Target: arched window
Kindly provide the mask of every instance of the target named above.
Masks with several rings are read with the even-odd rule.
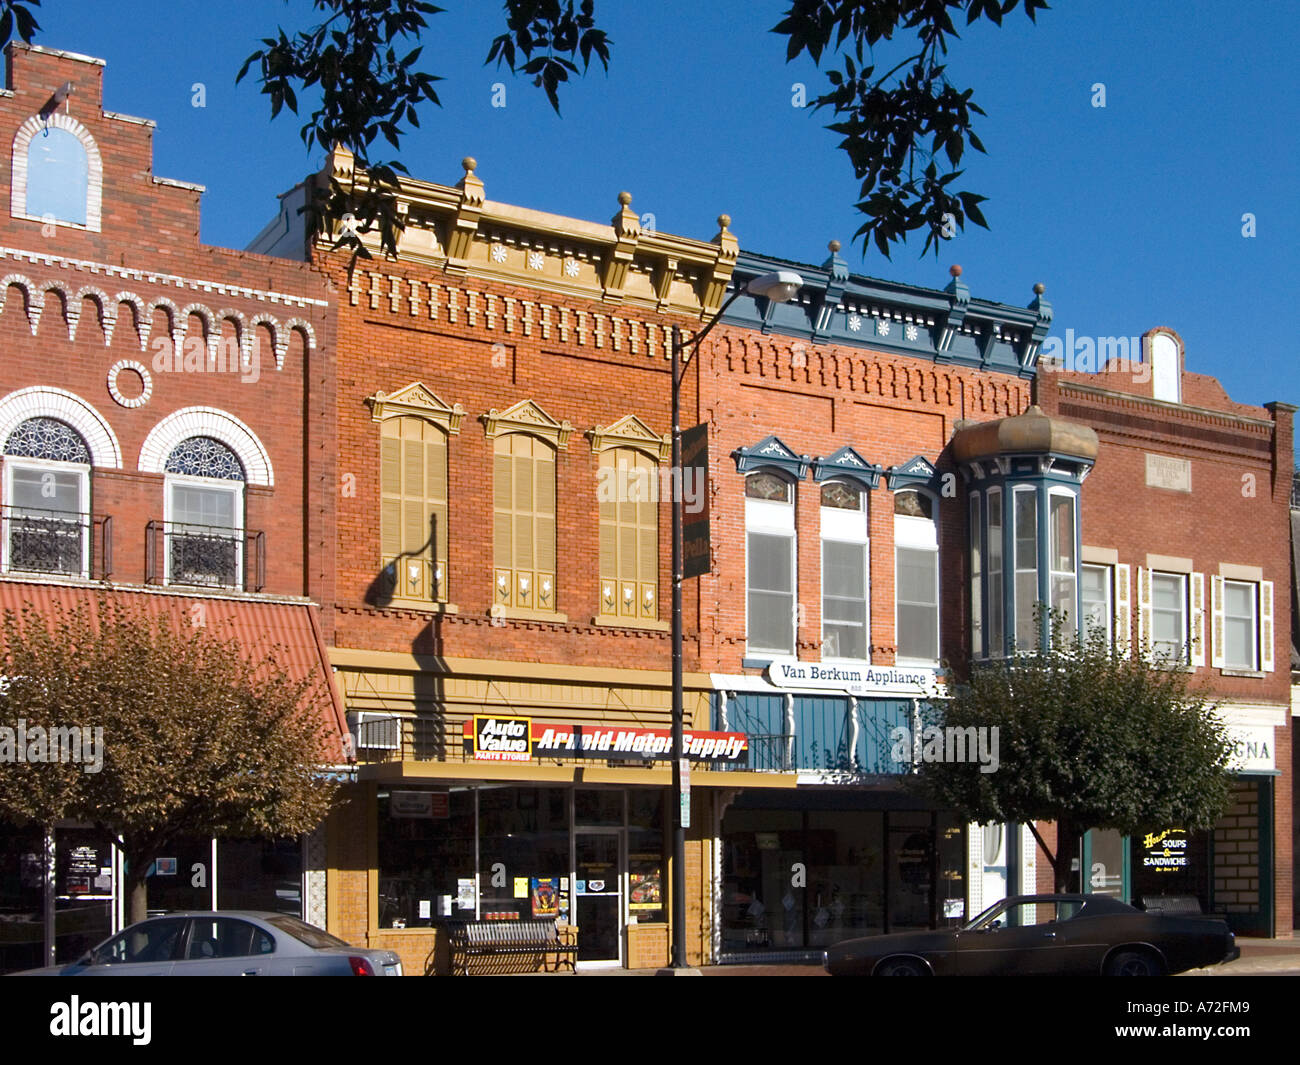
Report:
[[[227,445],[211,437],[197,436],[180,441],[169,453],[164,463],[165,479],[166,579],[168,583],[234,588],[242,587],[244,572],[244,487],[246,475],[242,462]]]
[[[792,482],[772,472],[760,471],[748,475],[745,484],[745,503],[747,558],[747,642],[749,651],[795,655],[796,571],[796,542]]]
[[[939,579],[937,525],[934,519],[935,501],[927,494],[912,489],[894,493],[896,572],[896,658],[900,663],[937,665],[939,658]]]
[[[48,416],[25,419],[12,430],[4,444],[3,568],[7,571],[55,573],[83,578],[89,571],[89,478],[92,454],[85,440],[68,424]]]
[[[29,117],[20,127],[13,142],[11,212],[14,217],[80,227],[97,233],[101,230],[103,164],[98,147],[87,128],[67,114],[56,112]]]

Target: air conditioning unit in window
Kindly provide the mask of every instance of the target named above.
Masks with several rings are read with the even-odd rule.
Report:
[[[386,713],[357,711],[348,713],[347,717],[349,730],[353,734],[355,747],[359,749],[400,751],[401,743],[401,717]]]

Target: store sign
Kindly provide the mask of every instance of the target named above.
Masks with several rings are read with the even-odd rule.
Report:
[[[466,754],[481,760],[527,761],[531,758],[597,758],[609,760],[650,761],[672,757],[672,735],[670,729],[549,723],[522,718],[478,717],[464,723],[463,734]],[[682,733],[685,756],[695,762],[739,764],[748,760],[748,738],[745,733],[689,731]],[[483,744],[510,743],[506,750]]]
[[[1142,837],[1142,866],[1146,871],[1158,873],[1177,873],[1186,869],[1189,861],[1187,832],[1183,829],[1169,829],[1161,832],[1147,833]]]
[[[394,818],[449,819],[449,794],[444,791],[392,791],[389,796],[389,815]]]
[[[468,752],[472,748],[473,758],[480,760],[503,761],[530,761],[530,719],[522,717],[475,716],[464,724]]]
[[[1239,773],[1251,773],[1272,772],[1275,768],[1274,741],[1273,728],[1269,726],[1258,727],[1228,726],[1227,731],[1234,745],[1233,752],[1228,761],[1228,767]]]
[[[858,696],[896,696],[925,697],[944,694],[942,676],[938,669],[922,667],[864,666],[838,666],[786,658],[776,658],[767,666],[768,681],[778,688],[801,690],[835,690]]]

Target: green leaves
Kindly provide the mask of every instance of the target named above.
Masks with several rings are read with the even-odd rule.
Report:
[[[535,85],[543,88],[552,107],[559,115],[558,86],[569,79],[570,74],[587,73],[594,54],[608,71],[610,39],[595,24],[593,0],[583,0],[576,14],[573,0],[510,0],[505,4],[508,31],[493,39],[485,64],[496,61],[499,69],[503,64],[513,72],[532,76]],[[581,72],[575,61],[581,58]]]
[[[977,205],[987,197],[949,188],[961,170],[938,174],[936,160],[944,157],[953,169],[961,163],[967,146],[983,153],[984,146],[972,128],[973,116],[985,114],[972,100],[973,90],[959,90],[949,82],[940,58],[947,54],[947,40],[958,37],[949,10],[965,7],[967,25],[983,18],[1000,27],[1003,17],[1021,5],[1032,21],[1037,10],[1048,8],[1045,0],[796,0],[773,31],[788,37],[787,61],[805,52],[820,67],[823,55],[839,53],[848,41],[852,52],[825,72],[831,90],[813,99],[813,110],[829,109],[835,118],[826,128],[842,136],[840,143],[861,183],[857,208],[867,219],[854,235],[889,259],[892,247],[920,229],[926,231],[923,255],[970,222],[987,228],[987,221]],[[863,66],[864,54],[891,40],[898,29],[914,32],[917,47],[880,76],[875,64]]]
[[[30,43],[35,33],[40,27],[30,9],[40,6],[40,0],[0,0],[0,44],[7,43],[16,30],[18,38],[26,43]]]

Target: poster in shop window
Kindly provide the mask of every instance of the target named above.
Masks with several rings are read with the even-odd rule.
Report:
[[[532,877],[531,884],[532,916],[536,918],[558,917],[559,913],[559,897],[558,878],[552,877]]]
[[[660,872],[656,869],[652,872],[629,872],[629,899],[628,908],[632,911],[660,909],[662,904]]]

